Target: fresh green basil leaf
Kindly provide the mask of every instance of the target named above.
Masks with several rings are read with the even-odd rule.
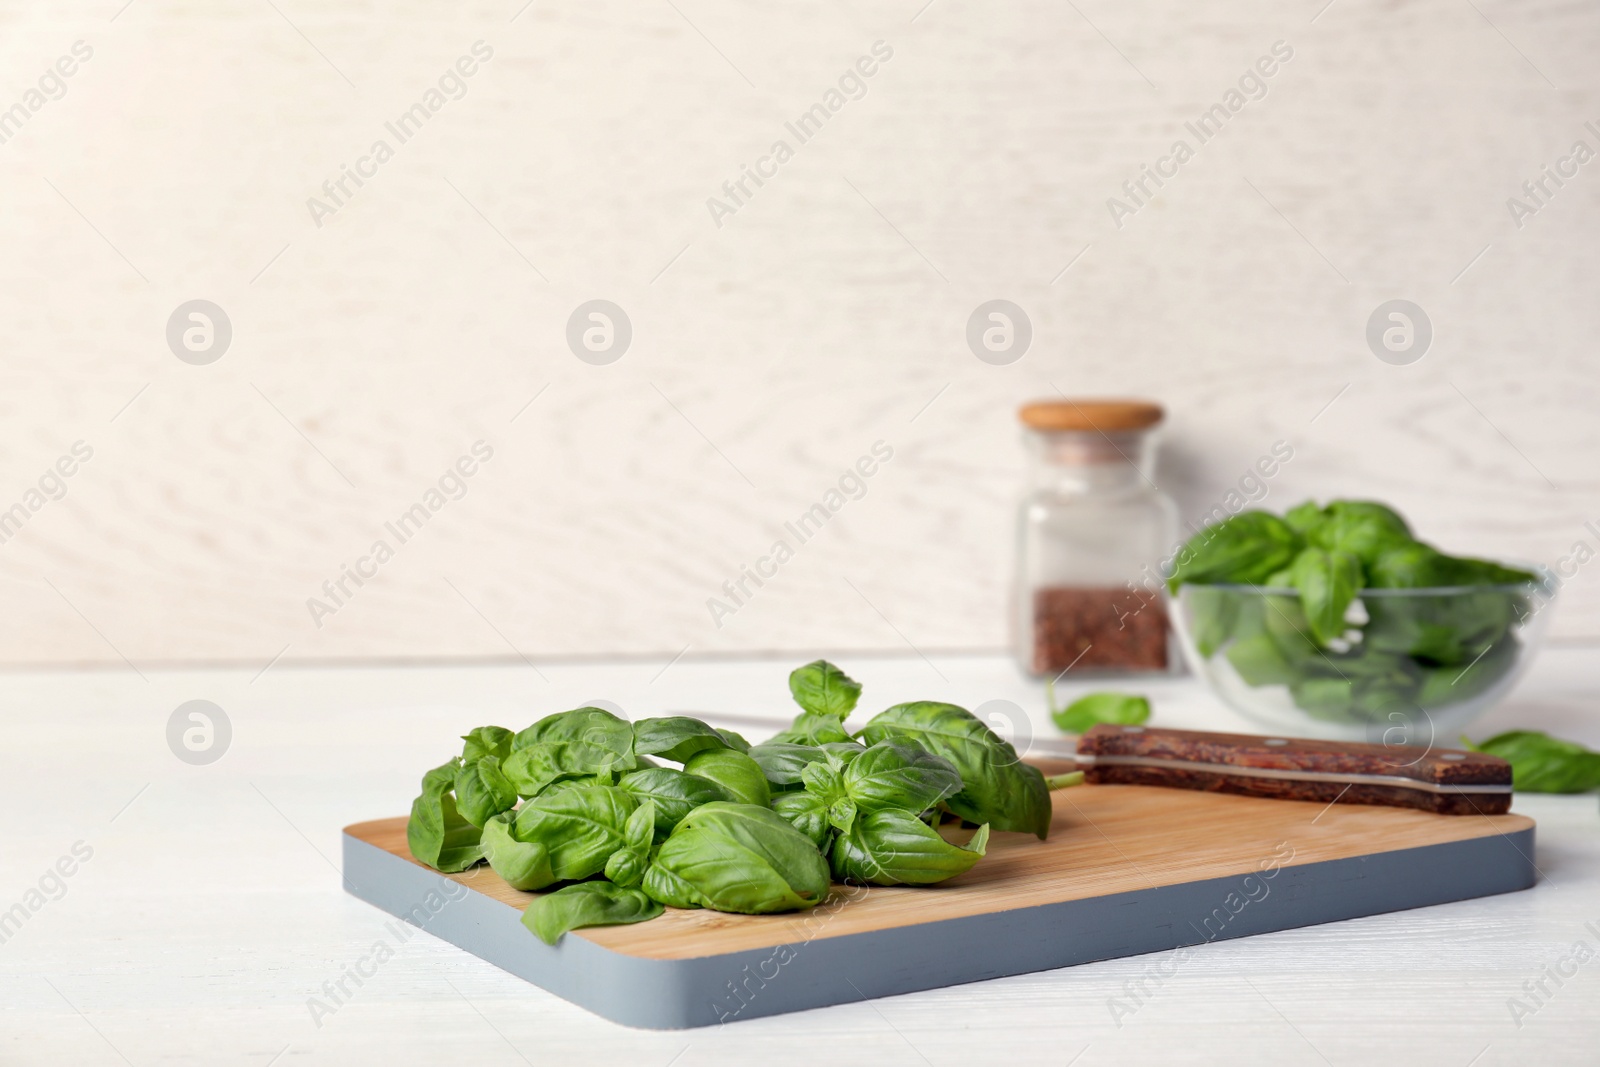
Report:
[[[734,731],[726,729],[718,729],[717,733],[722,737],[727,747],[740,752],[748,752],[752,746],[743,736]]]
[[[1404,655],[1442,665],[1462,664],[1471,659],[1481,648],[1469,654],[1465,636],[1449,618],[1441,616],[1436,604],[1441,598],[1423,596],[1398,598],[1373,596],[1364,601],[1370,619],[1363,629],[1363,644],[1376,651]]]
[[[609,856],[604,868],[605,877],[614,884],[624,887],[635,887],[641,882],[649,861],[656,823],[653,801],[644,800],[629,818],[624,828],[624,845]]]
[[[611,855],[628,844],[628,821],[639,806],[633,795],[619,788],[596,785],[583,785],[525,801],[517,812],[511,831],[519,842],[543,845],[549,854],[550,870],[556,881],[580,880],[601,873]]]
[[[468,822],[481,827],[491,817],[516,806],[518,799],[517,791],[501,770],[499,758],[493,755],[485,755],[460,766],[455,777],[454,790],[458,811]]]
[[[832,827],[830,821],[830,804],[818,796],[808,791],[802,790],[780,794],[774,797],[771,804],[773,810],[809,839],[822,852],[826,855],[832,836]]]
[[[1099,692],[1083,696],[1061,709],[1052,711],[1052,718],[1059,729],[1068,734],[1082,734],[1097,724],[1138,725],[1146,722],[1151,714],[1148,698],[1140,696],[1115,692]]]
[[[829,763],[834,766],[842,768],[866,752],[866,746],[854,740],[839,742],[824,742],[820,747]]]
[[[1312,545],[1330,551],[1342,551],[1353,555],[1363,564],[1373,564],[1385,550],[1414,543],[1411,531],[1402,518],[1384,505],[1365,501],[1334,501],[1327,508],[1328,518],[1313,530],[1308,539]]]
[[[848,830],[858,811],[844,784],[841,769],[828,760],[808,764],[802,771],[802,779],[806,792],[815,796],[826,805],[828,822],[836,829]]]
[[[807,764],[826,760],[821,747],[784,742],[769,742],[751,747],[747,755],[756,761],[771,784],[780,788],[792,787],[801,784],[801,772]]]
[[[1453,575],[1449,573],[1449,558],[1423,542],[1410,542],[1391,545],[1380,552],[1368,565],[1369,584],[1375,588],[1409,589],[1442,587],[1453,584]]]
[[[1575,743],[1554,738],[1542,732],[1518,730],[1499,734],[1476,745],[1462,738],[1469,749],[1506,759],[1512,766],[1514,788],[1520,791],[1540,793],[1582,793],[1600,788],[1600,754]]]
[[[1355,698],[1354,683],[1351,679],[1338,677],[1307,676],[1296,679],[1290,683],[1290,691],[1295,704],[1313,717],[1327,721],[1345,722],[1350,720]]]
[[[681,764],[697,752],[712,749],[732,748],[724,734],[698,719],[682,716],[640,719],[633,724],[634,740],[633,752],[640,755],[656,755]]]
[[[850,736],[843,725],[843,718],[822,713],[804,712],[796,718],[790,727],[769,739],[765,744],[797,744],[811,746],[819,746],[826,743],[847,742]]]
[[[789,686],[795,701],[807,712],[840,720],[845,719],[855,707],[862,687],[837,667],[824,660],[818,660],[794,670],[790,675]]]
[[[870,745],[887,740],[909,742],[949,761],[963,782],[962,789],[944,801],[949,810],[975,824],[990,823],[995,830],[1029,832],[1043,839],[1048,835],[1052,812],[1050,796],[1039,770],[1021,762],[1013,746],[966,709],[940,702],[922,701],[892,706],[870,720],[859,736]]]
[[[628,773],[617,782],[617,787],[631,794],[642,803],[650,801],[654,814],[655,832],[658,839],[665,839],[681,820],[696,808],[706,803],[734,800],[733,795],[711,779],[669,768],[649,768]]]
[[[747,804],[711,803],[694,810],[661,846],[644,878],[643,889],[654,900],[673,907],[703,907],[726,912],[758,914],[811,908],[829,893],[829,867],[812,841],[772,810]]]
[[[503,761],[509,754],[513,732],[505,728],[497,726],[477,727],[462,737],[464,744],[462,759],[463,763],[470,763],[487,756],[493,756]]]
[[[1199,531],[1178,553],[1168,585],[1174,591],[1184,583],[1214,584],[1219,583],[1257,584],[1290,563],[1303,545],[1303,538],[1281,518],[1264,511],[1248,509]]]
[[[489,819],[483,830],[482,842],[484,855],[493,871],[512,888],[525,891],[539,890],[557,881],[551,868],[549,848],[541,841],[525,842],[517,839],[514,830],[514,813],[504,812]]]
[[[1347,628],[1345,615],[1364,581],[1361,562],[1354,554],[1341,550],[1327,550],[1313,547],[1305,549],[1296,557],[1291,569],[1291,577],[1300,594],[1302,607],[1313,636],[1323,645],[1343,635]]]
[[[622,887],[605,881],[591,881],[573,884],[537,897],[524,912],[522,924],[547,944],[555,946],[565,932],[578,928],[636,923],[653,919],[663,914],[665,908],[638,889]]]
[[[511,745],[512,751],[502,765],[503,772],[523,797],[537,796],[551,783],[565,777],[626,773],[639,765],[633,749],[634,735],[632,724],[602,709],[586,707],[546,717],[514,736]]]
[[[985,854],[990,828],[982,825],[966,847],[952,844],[942,838],[937,831],[906,810],[889,808],[862,815],[848,833],[841,834],[835,842],[831,854],[831,868],[835,880],[852,884],[896,885],[901,884],[926,885],[943,881],[968,870]]]
[[[1202,656],[1209,657],[1222,647],[1232,634],[1238,615],[1240,599],[1236,590],[1195,586],[1186,594],[1187,619],[1196,648]]]
[[[1269,633],[1261,633],[1230,644],[1223,654],[1244,682],[1253,687],[1272,685],[1287,685],[1299,675],[1282,650],[1277,640]]]
[[[620,766],[633,752],[633,724],[603,709],[592,707],[584,707],[549,716],[536,722],[513,737],[511,747],[513,752],[540,743],[563,742],[610,756]]]
[[[1434,709],[1462,702],[1481,695],[1514,671],[1519,657],[1520,644],[1515,637],[1508,635],[1466,664],[1450,664],[1424,670],[1421,686],[1416,695],[1417,702],[1424,708]]]
[[[1538,575],[1524,569],[1508,567],[1497,562],[1466,557],[1455,557],[1451,560],[1457,584],[1473,585],[1537,584],[1540,580]]]
[[[1327,519],[1327,512],[1313,500],[1307,500],[1285,512],[1284,521],[1301,536],[1307,536]]]
[[[1270,636],[1289,663],[1296,665],[1321,663],[1325,655],[1311,628],[1302,605],[1302,599],[1297,592],[1294,596],[1279,594],[1261,594],[1263,631]]]
[[[962,778],[949,761],[914,744],[885,740],[867,748],[845,766],[840,777],[842,787],[860,812],[870,812],[891,808],[900,808],[915,814],[929,810],[961,789]],[[849,830],[848,826],[835,823],[842,830]]]
[[[736,801],[765,808],[770,803],[771,791],[764,772],[759,763],[748,755],[728,749],[705,750],[692,756],[684,765],[685,772],[708,779],[720,786]]]
[[[460,872],[482,861],[481,830],[461,816],[457,809],[452,791],[460,760],[453,757],[449,762],[428,771],[422,781],[422,792],[414,801],[407,827],[408,845],[413,858],[442,872]]]

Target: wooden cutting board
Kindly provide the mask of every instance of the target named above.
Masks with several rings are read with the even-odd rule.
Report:
[[[403,817],[356,824],[344,830],[345,887],[356,896],[592,1011],[627,1025],[664,1029],[709,1025],[1238,937],[1518,890],[1535,884],[1534,823],[1523,815],[1449,816],[1400,809],[1296,802],[1137,786],[1089,785],[1056,792],[1050,838],[1004,833],[992,836],[987,856],[970,872],[933,888],[836,887],[829,900],[809,913],[757,917],[672,909],[650,923],[570,932],[556,948],[543,944],[520,924],[520,913],[536,895],[512,889],[486,868],[442,876],[409,857]]]

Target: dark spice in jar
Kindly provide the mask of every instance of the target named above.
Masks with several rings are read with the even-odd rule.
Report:
[[[1033,668],[1036,673],[1053,674],[1066,670],[1092,668],[1165,670],[1168,665],[1168,620],[1164,602],[1159,596],[1146,599],[1125,588],[1052,587],[1034,591],[1033,632]]]

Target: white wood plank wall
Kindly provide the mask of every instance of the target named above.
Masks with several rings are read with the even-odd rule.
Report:
[[[1394,502],[1447,549],[1555,562],[1581,540],[1600,549],[1596,422],[1600,163],[1567,162],[1577,140],[1600,151],[1600,13],[1587,3],[1472,0],[1190,3],[656,0],[346,3],[166,0],[12,3],[0,11],[0,274],[0,513],[19,503],[27,520],[0,545],[0,664],[35,664],[605,655],[999,647],[1021,457],[1013,406],[1053,391],[1157,397],[1172,409],[1164,474],[1191,517],[1211,505],[1278,439],[1296,454],[1270,484],[1270,506],[1311,495],[1364,494]],[[851,500],[719,629],[706,604],[880,441],[893,452]],[[1367,316],[1394,297],[1422,305],[1435,333],[1424,359],[1393,367],[1367,350]],[[1026,309],[1034,340],[1020,362],[993,367],[966,348],[967,316],[997,297]],[[618,303],[633,325],[630,348],[609,366],[579,361],[564,339],[573,309],[595,298]],[[233,325],[230,348],[207,366],[179,361],[165,340],[168,316],[192,298],[219,304]],[[385,531],[481,440],[492,454],[405,544]],[[1554,630],[1563,639],[1600,638],[1600,562],[1570,580]],[[1106,203],[1181,138],[1198,150],[1118,227]],[[1186,127],[1244,79],[1239,108],[1203,146]],[[359,563],[370,577],[315,619],[306,601]],[[1517,219],[1506,203],[1547,167],[1568,171]],[[706,204],[749,165],[769,175],[716,213]],[[803,143],[785,124],[832,102],[826,123]],[[93,454],[59,482],[44,474],[80,440]],[[420,102],[429,118],[402,143],[386,126]],[[322,190],[348,167],[369,175],[334,201]],[[1271,78],[1245,77],[1280,42]],[[381,538],[393,558],[360,563]],[[762,162],[782,139],[793,157]]]

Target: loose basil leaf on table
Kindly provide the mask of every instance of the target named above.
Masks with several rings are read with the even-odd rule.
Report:
[[[684,764],[684,771],[710,780],[723,788],[736,800],[744,803],[766,807],[770,801],[771,790],[761,765],[749,755],[728,749],[716,749],[698,752]]]
[[[629,793],[641,802],[650,801],[653,807],[656,838],[663,840],[685,816],[701,805],[717,801],[730,801],[736,798],[719,784],[701,776],[670,768],[646,768],[623,775],[616,786]]]
[[[464,744],[461,760],[465,763],[470,763],[485,756],[494,756],[503,761],[509,755],[511,740],[514,735],[513,731],[497,726],[477,727],[462,737]]]
[[[1050,793],[1039,770],[1021,762],[1016,749],[964,708],[940,702],[922,701],[895,705],[871,719],[859,736],[870,745],[887,740],[907,741],[949,761],[962,780],[962,788],[943,802],[952,812],[975,824],[989,823],[995,830],[1029,832],[1043,839],[1047,836],[1052,812]]]
[[[466,820],[458,811],[453,793],[455,778],[460,765],[459,757],[429,771],[423,777],[421,794],[414,800],[407,826],[408,845],[414,859],[443,872],[450,873],[466,870],[483,860],[480,828]]]
[[[641,719],[633,724],[634,741],[633,750],[637,755],[656,755],[681,764],[697,752],[713,749],[724,749],[734,747],[723,733],[699,720],[683,716]]]
[[[1313,636],[1323,645],[1343,635],[1346,629],[1345,615],[1364,581],[1361,560],[1353,553],[1344,550],[1309,547],[1299,553],[1290,569],[1292,581],[1300,593],[1302,608]]]
[[[1512,764],[1513,787],[1519,791],[1543,793],[1583,793],[1600,788],[1600,754],[1575,743],[1558,739],[1537,731],[1518,730],[1502,733],[1475,745],[1463,737],[1463,744],[1471,750],[1501,757]]]
[[[848,883],[865,883],[883,886],[902,884],[925,885],[943,881],[969,869],[985,854],[989,835],[989,825],[981,826],[966,847],[954,845],[940,836],[936,830],[905,810],[891,808],[864,814],[858,818],[850,830],[837,838],[830,854],[831,869],[835,880]]]
[[[1140,725],[1147,721],[1150,715],[1150,706],[1147,697],[1115,692],[1099,692],[1084,695],[1063,708],[1052,710],[1052,718],[1058,728],[1068,734],[1082,734],[1097,724]]]
[[[458,811],[468,822],[481,827],[491,817],[516,806],[518,799],[517,790],[502,772],[499,758],[493,755],[485,755],[459,766],[454,781],[454,793]]]
[[[720,911],[759,914],[812,908],[827,896],[830,884],[828,866],[812,841],[769,808],[737,803],[711,803],[692,811],[659,849],[644,878],[643,889],[650,898],[669,906],[685,908],[702,907]]]
[[[564,933],[577,928],[635,923],[651,920],[663,914],[665,908],[637,888],[625,888],[606,881],[590,881],[576,883],[537,897],[524,912],[521,923],[547,944],[556,945]]]
[[[522,796],[535,796],[551,783],[563,777],[626,772],[634,769],[639,762],[634,753],[634,734],[632,724],[602,709],[585,707],[547,717],[515,735],[502,769]]]
[[[1180,551],[1175,559],[1169,586],[1174,591],[1185,582],[1258,584],[1290,563],[1304,545],[1304,539],[1285,521],[1266,511],[1243,511],[1197,533]]]

